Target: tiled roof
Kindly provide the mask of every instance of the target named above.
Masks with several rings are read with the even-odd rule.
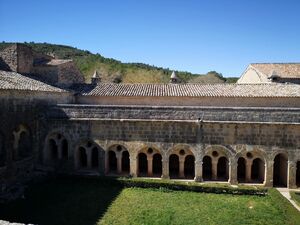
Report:
[[[268,77],[274,72],[280,77],[283,78],[289,78],[300,79],[300,63],[252,63],[254,64],[249,64],[254,68]]]
[[[86,84],[82,85],[82,84],[73,85],[72,89],[76,91],[79,94],[86,96],[146,96],[157,97],[161,96],[168,97],[166,96],[173,97],[179,96],[186,97],[300,97],[300,85],[290,84],[124,84],[104,83],[100,83],[95,86]]]
[[[6,89],[7,90],[27,90],[31,91],[52,92],[65,92],[65,90],[49,85],[37,80],[27,77],[15,72],[11,72],[3,71],[0,70],[0,90]]]

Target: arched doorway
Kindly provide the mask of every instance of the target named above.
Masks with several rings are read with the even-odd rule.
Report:
[[[300,161],[297,161],[296,170],[296,183],[297,187],[300,187]]]
[[[116,153],[113,151],[109,150],[108,154],[109,168],[109,172],[114,173],[118,172],[117,171],[117,162]]]
[[[245,182],[246,174],[246,160],[242,157],[241,156],[238,160],[237,172],[238,176],[238,182],[241,183]]]
[[[287,171],[288,167],[287,162],[287,156],[283,154],[279,154],[274,158],[274,162],[273,179],[273,184],[274,186],[278,186],[287,187]]]
[[[21,132],[19,141],[18,146],[18,154],[20,158],[24,158],[30,156],[31,154],[32,149],[31,144],[31,140],[30,135],[28,131],[29,130],[25,130]]]
[[[193,179],[195,176],[195,159],[193,155],[189,155],[185,157],[184,167],[184,171],[185,177],[189,179]]]
[[[145,153],[139,153],[138,156],[138,175],[141,176],[147,176],[148,169],[148,165],[147,156]]]
[[[204,156],[203,161],[202,167],[203,169],[203,180],[212,180],[212,160],[210,156]]]
[[[57,160],[58,158],[58,147],[55,141],[56,140],[50,139],[48,143],[49,143],[49,147],[51,159],[53,160]]]
[[[87,168],[87,156],[86,149],[82,147],[80,147],[79,150],[79,155],[80,167],[83,168]]]
[[[153,162],[152,160],[153,166],[153,176],[157,177],[161,177],[162,173],[162,158],[161,154],[157,153],[153,155]]]
[[[175,178],[179,177],[179,159],[178,155],[174,154],[172,154],[171,156],[170,154],[169,161],[169,174],[170,178]]]
[[[253,160],[251,170],[251,178],[252,182],[259,183],[263,183],[264,181],[265,167],[264,162],[259,158],[257,158]]]
[[[228,162],[227,158],[223,156],[218,159],[217,170],[217,178],[218,180],[227,181],[228,179]]]
[[[98,148],[96,147],[95,146],[92,150],[92,168],[98,168],[99,164],[99,159]]]
[[[122,154],[122,172],[125,173],[129,173],[130,169],[130,159],[129,152],[127,151],[123,151]]]

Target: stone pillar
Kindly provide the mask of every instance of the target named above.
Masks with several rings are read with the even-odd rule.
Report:
[[[91,149],[86,149],[87,159],[87,165],[88,169],[92,169],[92,153]]]
[[[185,159],[184,158],[180,158],[179,163],[179,178],[185,178],[184,171],[184,165]]]
[[[147,156],[147,167],[148,165],[147,171],[147,175],[150,177],[154,176],[153,175],[153,160],[152,156]]]
[[[105,151],[105,174],[108,174],[110,169],[109,166],[109,152],[107,151]]]
[[[267,187],[273,187],[273,175],[274,165],[274,161],[272,160],[273,161],[268,161],[265,165],[265,177],[264,186]]]
[[[169,158],[165,156],[163,156],[162,161],[162,177],[163,179],[167,179],[171,178],[169,176]]]
[[[201,176],[203,176],[202,165],[203,164],[202,160],[196,159],[195,162],[195,176],[194,180],[198,182],[202,182],[203,181],[203,177]]]
[[[133,177],[137,177],[137,172],[138,168],[136,156],[134,155],[132,156],[130,156],[130,175]]]
[[[245,173],[246,171],[245,178],[246,183],[247,182],[251,182],[251,173],[252,161],[246,160],[246,169]]]
[[[290,188],[288,189],[297,188],[296,181],[296,162],[292,161],[288,161],[288,178],[287,187]]]
[[[236,185],[238,183],[237,178],[237,161],[235,159],[231,159],[233,160],[229,162],[229,178],[228,182],[231,184]]]
[[[212,159],[212,180],[217,180],[217,168],[218,160],[216,159]]]
[[[116,154],[117,162],[117,173],[120,174],[121,174],[122,170],[122,155],[120,154]]]

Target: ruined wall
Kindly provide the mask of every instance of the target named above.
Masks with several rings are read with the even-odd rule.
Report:
[[[0,69],[8,71],[17,71],[18,65],[17,51],[17,47],[16,45],[12,45],[6,48],[1,51],[0,52]]]
[[[21,44],[17,44],[17,51],[18,63],[18,67],[17,72],[20,73],[27,74],[31,73],[33,66],[33,62],[34,58],[33,57],[32,50],[31,48]]]
[[[58,82],[61,84],[65,84],[80,83],[84,83],[84,78],[83,76],[73,62],[72,61],[59,65],[58,68]]]

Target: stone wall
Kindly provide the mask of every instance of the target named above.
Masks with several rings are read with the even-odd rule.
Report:
[[[18,67],[17,49],[17,45],[12,45],[6,48],[1,51],[0,52],[0,69],[8,71],[17,71]]]
[[[60,84],[63,84],[70,85],[74,83],[84,83],[84,78],[83,76],[75,65],[72,61],[65,63],[58,66],[58,80]]]

